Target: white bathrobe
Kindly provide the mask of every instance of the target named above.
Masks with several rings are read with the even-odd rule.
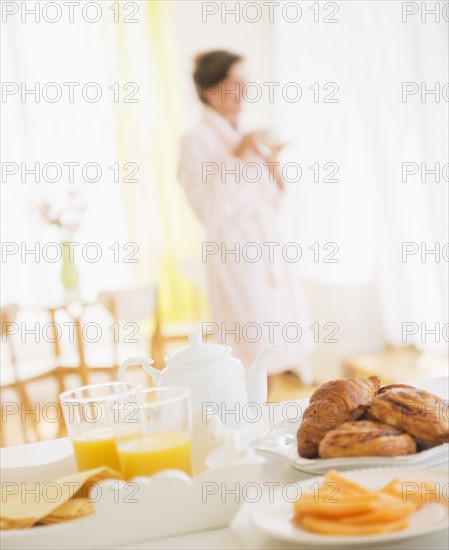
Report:
[[[208,334],[216,330],[215,341],[232,346],[235,354],[248,369],[265,343],[280,344],[283,348],[270,359],[268,372],[272,374],[286,370],[296,370],[305,384],[312,381],[307,359],[314,344],[305,306],[293,265],[284,258],[282,250],[286,243],[279,226],[279,211],[283,193],[273,180],[263,157],[255,154],[243,160],[233,156],[233,151],[244,135],[214,110],[206,107],[202,120],[182,139],[178,174],[179,180],[195,213],[206,229],[207,237],[202,246],[202,259],[206,267],[208,283],[208,297],[211,310],[211,325],[206,326]],[[294,248],[284,249],[284,254],[293,260],[296,252]],[[241,178],[232,173],[236,168]],[[237,248],[237,256],[229,252]],[[264,243],[280,243],[276,245],[264,245]]]

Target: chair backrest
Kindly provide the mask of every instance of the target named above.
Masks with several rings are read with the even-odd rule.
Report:
[[[10,304],[0,308],[0,312],[1,322],[0,333],[2,336],[8,325],[6,324],[14,322],[20,307],[16,304]]]
[[[105,306],[117,321],[121,321],[125,322],[132,321],[137,321],[156,314],[157,310],[157,285],[150,285],[148,286],[126,290],[100,292],[98,298],[98,302]]]
[[[0,334],[2,338],[2,342],[6,342],[6,348],[1,347],[3,352],[4,349],[8,356],[8,362],[12,363],[14,369],[16,369],[16,361],[17,361],[15,349],[12,340],[8,336],[12,334],[10,330],[12,327],[8,326],[15,321],[20,307],[14,303],[0,308]],[[5,360],[4,354],[2,352],[1,358],[2,365]]]

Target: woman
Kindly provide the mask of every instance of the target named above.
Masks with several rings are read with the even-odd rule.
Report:
[[[260,132],[244,133],[239,122],[244,101],[245,69],[242,57],[225,51],[214,51],[198,56],[195,61],[194,80],[198,94],[205,107],[202,120],[182,139],[178,176],[193,210],[206,229],[207,238],[203,245],[202,261],[206,264],[212,319],[207,332],[216,333],[216,339],[233,347],[236,355],[249,368],[264,343],[269,342],[282,345],[283,349],[272,358],[269,365],[269,374],[295,369],[305,384],[311,384],[311,376],[307,363],[312,341],[303,300],[299,294],[299,285],[289,260],[279,225],[279,211],[285,188],[277,158],[280,146],[267,147]]]

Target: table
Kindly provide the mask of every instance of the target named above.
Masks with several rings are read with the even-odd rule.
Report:
[[[153,550],[196,549],[277,549],[307,548],[306,547],[279,541],[264,535],[252,525],[250,517],[254,504],[244,503],[229,528],[191,534],[179,537],[130,544],[118,548],[131,550],[144,549]],[[0,449],[0,459],[2,467],[13,467],[19,463],[22,467],[30,460],[31,450],[41,456],[48,456],[52,453],[63,452],[68,441],[62,439]],[[387,548],[394,550],[437,550],[449,548],[448,533],[442,532],[433,535],[408,539],[401,542],[389,543]],[[313,476],[295,470],[289,466],[273,459],[268,459],[262,478],[259,482],[276,480],[281,483],[303,480]],[[449,394],[448,388],[449,380],[448,376],[412,382],[414,386],[436,393],[446,399]],[[367,545],[363,548],[380,548],[380,546]],[[314,550],[320,550],[319,546],[314,546]]]
[[[383,384],[390,384],[398,383],[405,379],[414,380],[444,376],[448,371],[447,357],[421,352],[410,346],[402,348],[392,348],[377,352],[368,353],[347,357],[343,359],[343,365],[344,375],[350,378],[356,378],[367,377],[375,374],[381,377]]]

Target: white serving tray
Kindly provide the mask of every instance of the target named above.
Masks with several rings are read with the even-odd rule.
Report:
[[[223,528],[229,525],[244,500],[245,485],[257,481],[264,469],[265,459],[250,449],[241,445],[238,432],[229,428],[216,430],[216,425],[202,427],[203,436],[211,436],[204,444],[200,454],[206,458],[203,471],[192,478],[178,470],[168,470],[151,477],[138,477],[127,483],[116,480],[102,481],[94,490],[98,499],[94,504],[95,514],[82,519],[49,526],[39,526],[23,530],[6,530],[0,532],[0,545],[2,550],[73,549],[86,549],[105,548],[208,530]],[[53,462],[36,470],[34,477],[32,468],[9,468],[2,471],[2,480],[31,483],[35,481],[44,483],[56,480]],[[72,454],[58,461],[58,477],[71,474],[76,471]],[[222,442],[218,445],[214,444],[214,439]]]
[[[112,480],[104,481],[98,485],[97,491],[101,491],[101,499],[94,504],[96,513],[86,518],[60,524],[16,531],[2,531],[1,536],[1,548],[22,550],[33,549],[75,549],[104,548],[201,531],[223,528],[229,525],[243,501],[242,492],[247,483],[256,481],[262,472],[264,463],[263,457],[255,455],[207,472],[193,479],[178,471],[168,471],[149,478],[136,478],[128,484]]]

